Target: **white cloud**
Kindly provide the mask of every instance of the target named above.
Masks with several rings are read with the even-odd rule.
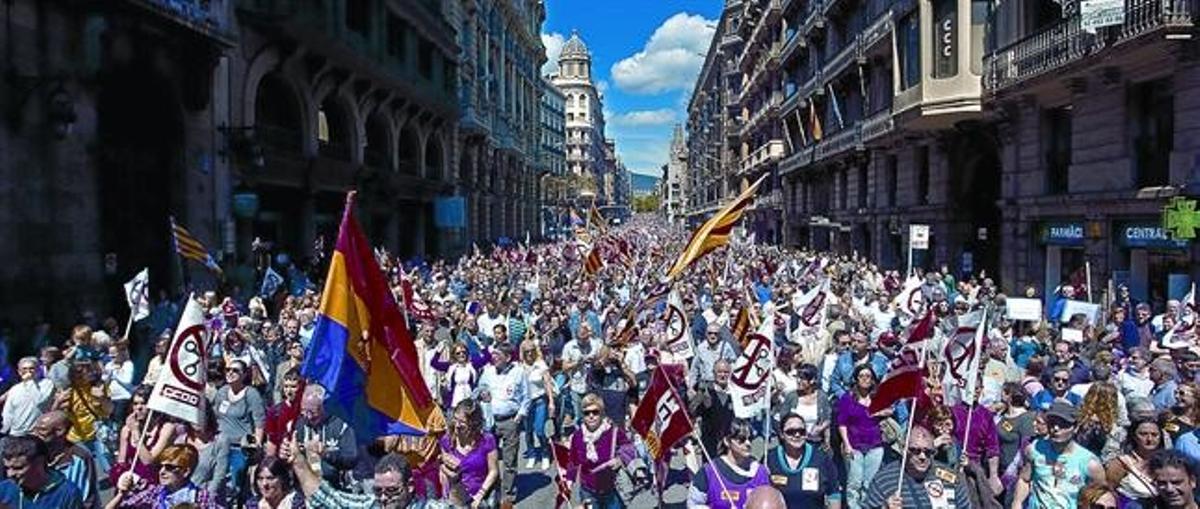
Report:
[[[603,95],[606,94],[609,88],[609,84],[608,81],[602,79],[595,82],[595,86],[599,93]]]
[[[541,38],[546,50],[547,59],[542,68],[542,75],[548,75],[558,72],[558,59],[566,39],[563,34],[551,32],[553,33],[545,33],[541,34]]]
[[[611,69],[612,78],[618,87],[630,93],[655,94],[673,90],[690,90],[693,86],[715,31],[715,21],[706,19],[699,15],[693,15],[681,12],[672,16],[656,29],[641,51],[614,64]]]
[[[632,111],[626,113],[616,114],[611,116],[611,123],[615,125],[636,126],[644,126],[665,125],[675,122],[677,117],[674,110],[666,108],[661,109]]]

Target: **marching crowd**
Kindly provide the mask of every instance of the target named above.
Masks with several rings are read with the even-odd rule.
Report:
[[[309,272],[277,265],[290,281],[264,289],[225,287],[196,295],[206,310],[204,361],[207,419],[197,425],[147,409],[152,385],[168,370],[180,301],[162,295],[133,334],[90,313],[63,335],[40,327],[36,339],[3,337],[7,349],[28,354],[4,370],[1,508],[317,507],[509,507],[520,504],[518,477],[549,479],[567,502],[600,509],[634,506],[634,498],[663,506],[666,489],[683,484],[688,507],[966,508],[1041,509],[1196,508],[1200,434],[1200,346],[1194,300],[1137,303],[1123,287],[1087,313],[1066,314],[1088,291],[1069,281],[1057,289],[1009,288],[985,275],[921,269],[910,278],[855,255],[795,251],[739,240],[697,261],[667,286],[665,269],[688,240],[685,231],[643,219],[613,231],[595,232],[591,248],[573,241],[495,246],[449,261],[401,263],[379,250],[378,259],[405,314],[422,375],[442,411],[424,436],[357,437],[352,417],[326,411],[331,389],[306,381],[303,371],[321,307],[321,266]],[[1052,297],[1036,319],[1013,310],[1002,286],[1028,301]],[[632,424],[652,392],[650,430]],[[150,350],[141,363],[130,347]]]

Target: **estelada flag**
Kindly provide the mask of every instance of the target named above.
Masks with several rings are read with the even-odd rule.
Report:
[[[654,372],[650,383],[631,421],[631,426],[644,440],[650,454],[656,462],[664,461],[668,452],[680,441],[692,432],[692,424],[686,413],[685,405],[667,377],[671,376],[675,379],[682,377],[683,365],[660,365]],[[672,374],[667,370],[678,371]]]
[[[328,390],[325,408],[353,425],[358,439],[368,441],[383,435],[422,435],[431,429],[430,423],[442,420],[440,411],[421,375],[415,344],[389,286],[354,215],[354,191],[347,198],[339,234],[331,256],[329,269],[311,342],[302,367],[302,374]]]
[[[694,262],[703,256],[719,247],[728,244],[732,230],[746,210],[752,205],[755,194],[758,188],[768,175],[765,174],[749,186],[736,198],[716,213],[694,232],[687,245],[668,271],[668,277],[674,278]]]

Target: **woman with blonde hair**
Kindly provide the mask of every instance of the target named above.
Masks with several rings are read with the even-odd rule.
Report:
[[[529,390],[529,412],[524,422],[525,429],[527,462],[525,468],[532,469],[540,462],[540,470],[547,470],[550,466],[550,457],[546,449],[547,441],[545,426],[547,419],[555,414],[554,393],[554,384],[551,378],[550,369],[542,358],[540,348],[534,339],[526,339],[520,343],[520,361],[526,370]]]
[[[1114,384],[1107,382],[1098,382],[1093,384],[1084,397],[1079,411],[1076,441],[1101,458],[1105,464],[1120,455],[1121,444],[1125,437],[1125,429],[1119,424],[1118,390]]]

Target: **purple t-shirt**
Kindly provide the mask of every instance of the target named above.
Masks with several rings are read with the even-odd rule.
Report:
[[[838,401],[837,425],[846,427],[849,444],[855,451],[865,452],[883,444],[881,429],[877,420],[869,415],[867,407],[859,403],[853,392],[847,392]]]
[[[472,450],[465,454],[460,453],[452,443],[448,434],[440,439],[442,453],[455,457],[459,462],[460,481],[465,489],[468,496],[474,497],[479,492],[488,473],[488,456],[490,452],[496,450],[497,446],[496,441],[493,435],[485,432],[481,436],[476,445]]]

